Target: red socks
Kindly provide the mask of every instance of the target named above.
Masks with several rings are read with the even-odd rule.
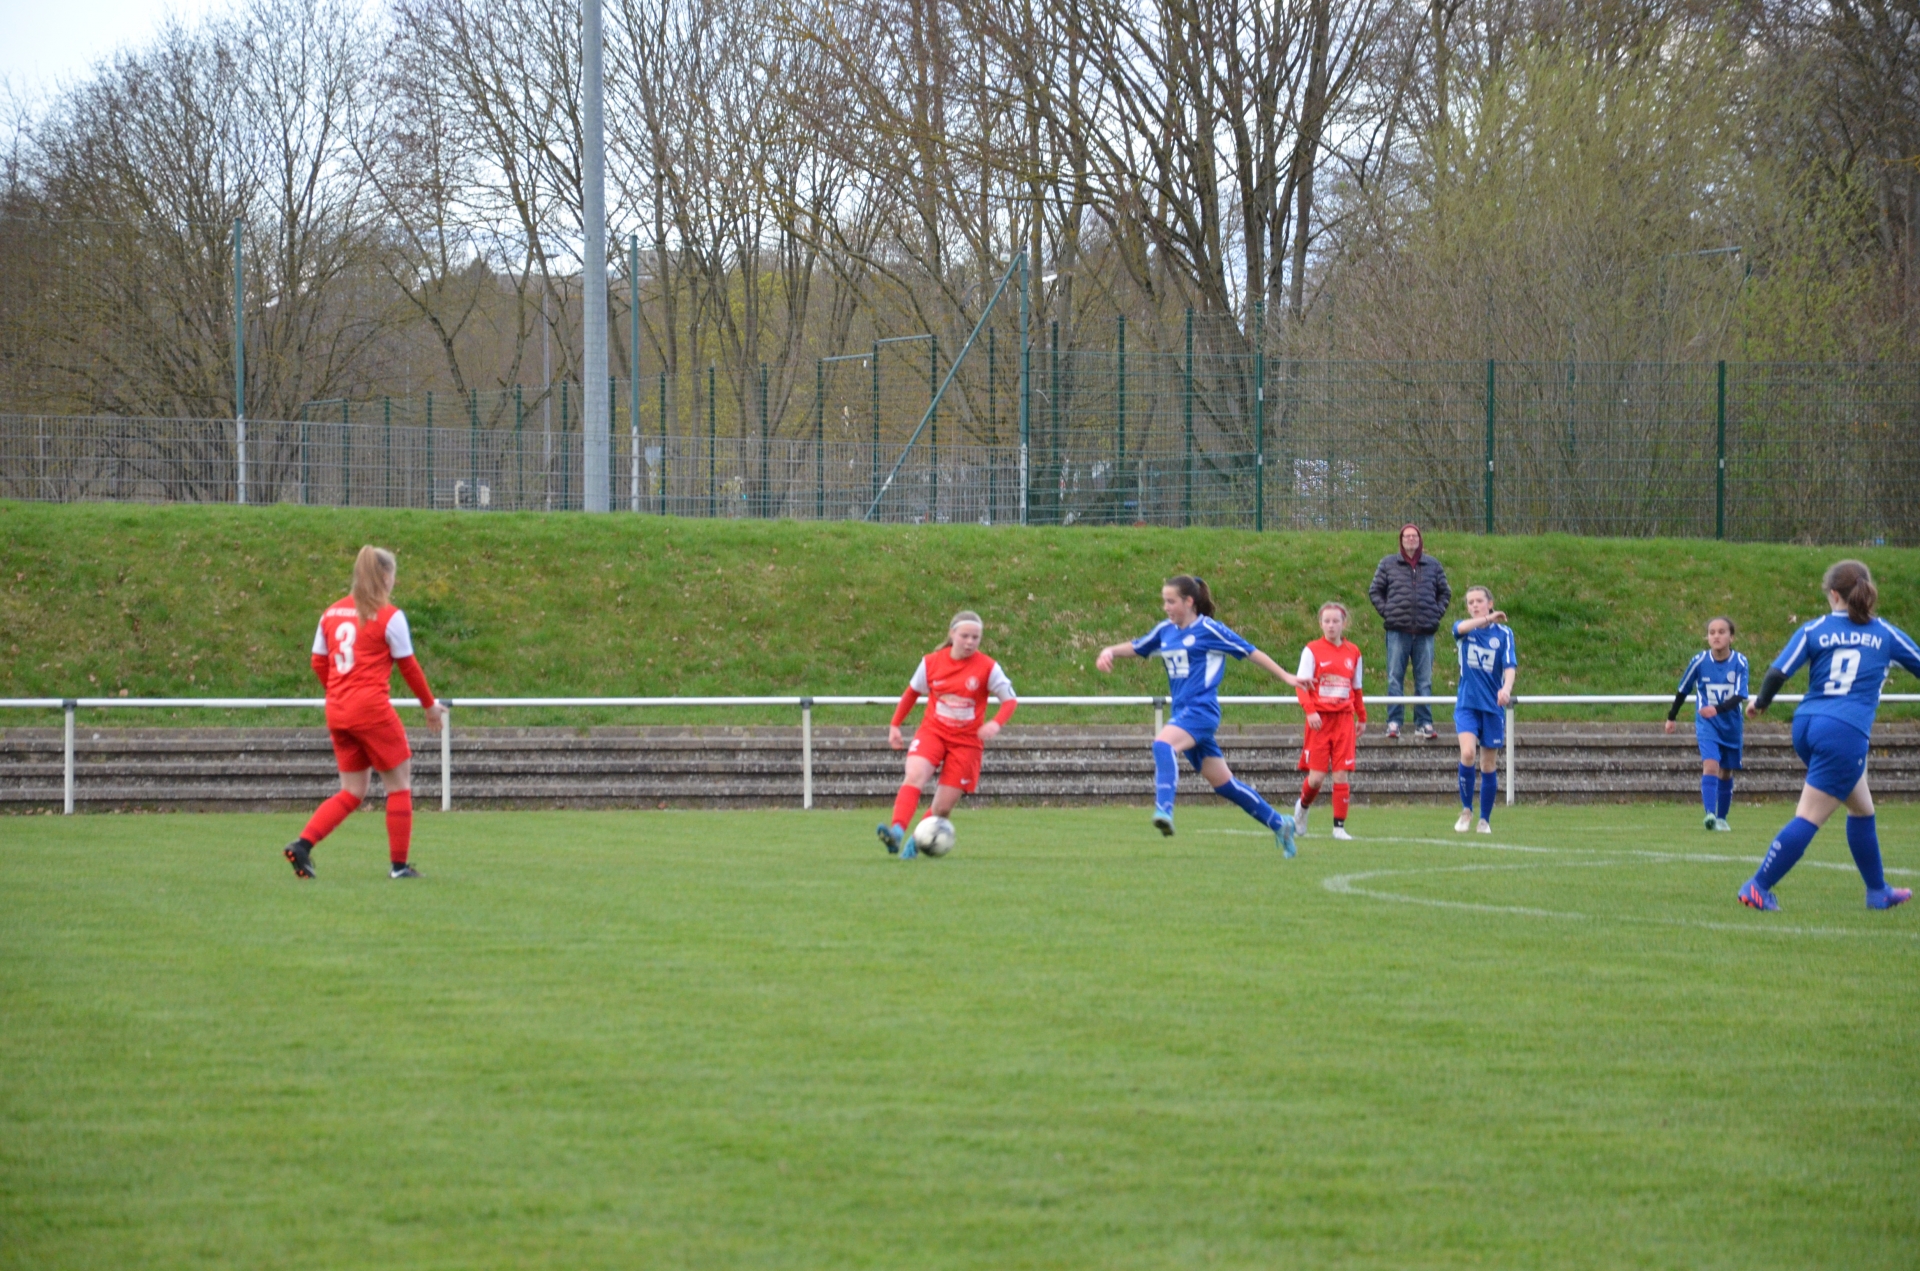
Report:
[[[412,802],[410,790],[387,793],[386,801],[386,822],[391,864],[397,866],[407,864],[412,823]]]
[[[1343,821],[1347,818],[1350,804],[1350,785],[1346,783],[1338,783],[1333,786],[1332,803],[1333,815],[1337,821]]]
[[[342,789],[319,806],[299,836],[311,845],[319,843],[338,827],[361,803],[361,799]]]
[[[923,793],[919,788],[909,784],[903,784],[897,793],[894,804],[891,823],[907,829],[912,829],[912,820]]]
[[[1317,797],[1319,790],[1303,779],[1299,801],[1303,808],[1310,807]]]

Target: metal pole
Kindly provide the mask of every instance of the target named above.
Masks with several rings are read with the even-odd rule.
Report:
[[[1492,536],[1495,525],[1495,445],[1496,397],[1496,361],[1490,358],[1486,365],[1485,410],[1485,468],[1483,496],[1485,533]]]
[[[1716,454],[1716,498],[1715,539],[1725,539],[1726,451],[1726,425],[1727,363],[1722,360],[1717,363]]]
[[[64,725],[63,758],[64,767],[63,788],[63,815],[73,815],[75,803],[75,731],[77,704],[76,699],[65,699],[63,703]]]
[[[1120,497],[1116,512],[1122,511],[1126,486],[1127,448],[1126,428],[1127,422],[1126,376],[1126,320],[1124,315],[1118,315],[1117,322],[1116,417],[1117,421],[1117,467],[1115,488]]]
[[[243,505],[247,503],[247,458],[245,402],[244,280],[243,263],[243,222],[237,217],[233,223],[233,301],[234,321],[233,340],[234,362],[234,397],[236,452],[237,502]]]
[[[343,430],[342,435],[342,506],[351,506],[352,443],[350,411],[350,401],[343,397],[341,404]]]
[[[710,362],[708,381],[708,414],[709,432],[708,436],[709,476],[707,499],[707,511],[710,518],[717,515],[716,445],[717,437],[716,409],[717,375],[716,364]]]
[[[1265,301],[1261,300],[1255,303],[1254,325],[1255,355],[1255,526],[1256,532],[1264,532],[1264,398],[1265,376],[1264,343],[1264,321]]]
[[[1030,483],[1029,452],[1030,400],[1030,348],[1029,325],[1030,303],[1030,259],[1024,251],[1019,258],[1021,287],[1019,389],[1019,495],[1020,525],[1029,524]]]
[[[469,438],[469,475],[468,492],[469,506],[476,510],[479,506],[478,458],[479,440],[477,388],[469,388],[470,433]]]
[[[391,396],[383,397],[383,411],[385,434],[385,479],[384,506],[393,507],[393,456],[392,411]],[[518,388],[516,386],[516,411],[518,410],[519,398]]]
[[[1193,309],[1189,307],[1185,312],[1185,353],[1183,399],[1184,444],[1185,448],[1184,463],[1182,521],[1183,526],[1191,525],[1193,472],[1194,321]]]
[[[940,397],[938,363],[938,340],[936,335],[930,339],[929,388],[930,403],[928,410],[929,429],[928,524],[937,523],[939,496],[938,459],[938,408]]]
[[[1153,718],[1153,731],[1156,738],[1163,725],[1163,710],[1167,699],[1156,696],[1153,700],[1154,711]]]
[[[442,698],[441,703],[449,709],[443,719],[441,733],[441,811],[446,812],[451,810],[451,700]]]
[[[516,382],[513,393],[514,411],[514,447],[516,463],[516,484],[513,507],[517,510],[524,505],[524,462],[523,429],[524,405],[522,387]]]
[[[1514,776],[1515,772],[1515,752],[1517,748],[1517,735],[1515,729],[1516,712],[1514,707],[1509,706],[1506,711],[1506,776],[1504,802],[1510,806],[1515,802]]]
[[[760,423],[759,487],[757,499],[759,514],[763,519],[770,516],[771,503],[768,486],[769,478],[768,452],[769,438],[769,366],[763,362],[759,366]]]
[[[990,327],[988,331],[987,415],[990,440],[986,465],[988,485],[985,505],[986,523],[992,524],[994,519],[997,469],[996,458],[1000,443],[998,432],[996,384],[997,358],[996,332]]]
[[[600,0],[581,0],[583,57],[583,331],[584,340],[583,507],[588,512],[610,511],[610,402],[607,393],[608,371],[608,332],[606,254],[602,17]]]
[[[804,696],[801,700],[802,726],[802,745],[803,809],[810,810],[813,806],[813,783],[812,698]]]
[[[1049,324],[1050,345],[1049,354],[1050,388],[1049,395],[1050,435],[1050,479],[1048,483],[1051,508],[1051,523],[1058,524],[1062,521],[1063,503],[1062,493],[1063,471],[1060,454],[1060,384],[1059,361],[1059,321],[1055,317]]]
[[[815,440],[816,472],[816,520],[824,520],[824,360],[816,358],[816,436]]]
[[[638,376],[640,349],[639,253],[637,233],[632,233],[629,242],[630,338],[629,377],[630,381],[630,510],[636,514],[642,510],[640,489],[641,467],[639,422],[641,406],[641,392]]]
[[[668,445],[667,374],[664,370],[659,373],[658,394],[661,445],[660,452],[661,459],[658,477],[660,491],[659,502],[661,515],[666,515],[668,508],[668,480],[667,451]]]
[[[871,371],[871,425],[872,437],[871,460],[871,483],[870,496],[873,504],[877,505],[880,485],[879,465],[880,435],[880,401],[879,342],[875,341],[872,346],[870,365]]]
[[[434,463],[436,430],[434,426],[434,395],[432,391],[427,391],[425,397],[426,447],[425,453],[426,463],[426,507],[432,509],[434,500]]]

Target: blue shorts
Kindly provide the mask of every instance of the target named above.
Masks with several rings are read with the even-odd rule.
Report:
[[[1220,723],[1219,716],[1211,714],[1176,714],[1169,722],[1172,726],[1180,728],[1194,738],[1195,744],[1184,753],[1192,768],[1197,772],[1207,757],[1223,757],[1223,753],[1213,735]]]
[[[1696,725],[1696,737],[1700,756],[1703,761],[1715,762],[1723,771],[1735,771],[1740,769],[1743,746],[1739,742],[1729,743],[1723,739],[1718,730],[1711,726],[1711,721],[1699,721]]]
[[[1488,749],[1502,749],[1505,743],[1505,711],[1500,709],[1483,710],[1455,705],[1454,712],[1455,731],[1460,734],[1470,734],[1475,736],[1481,747]]]
[[[1870,740],[1868,735],[1841,720],[1825,715],[1808,716],[1796,714],[1792,722],[1792,740],[1796,752],[1807,765],[1806,784],[1837,799],[1846,799],[1865,774]]]

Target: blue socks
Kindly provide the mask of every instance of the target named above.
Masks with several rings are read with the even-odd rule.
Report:
[[[1480,819],[1490,821],[1491,813],[1495,803],[1498,790],[1498,775],[1497,770],[1481,773],[1480,802]]]
[[[1169,812],[1174,808],[1178,777],[1177,757],[1170,744],[1156,740],[1152,745],[1155,770],[1155,810]]]
[[[1464,809],[1471,811],[1473,806],[1476,774],[1476,767],[1461,763],[1458,767],[1458,788],[1460,800]]]
[[[1725,819],[1730,808],[1734,787],[1734,779],[1731,772],[1724,772],[1719,779],[1719,790],[1715,815],[1721,819]]]
[[[1881,855],[1877,837],[1876,816],[1859,817],[1849,816],[1846,822],[1848,844],[1856,865],[1869,891],[1882,891],[1886,885]]]
[[[1717,817],[1721,815],[1721,778],[1715,775],[1703,773],[1700,779],[1701,796],[1706,816]]]
[[[1812,822],[1796,816],[1783,827],[1771,844],[1753,879],[1764,889],[1771,891],[1799,860],[1819,830]],[[1876,862],[1878,857],[1876,837],[1874,841]],[[1850,818],[1850,844],[1852,839]]]
[[[1278,827],[1281,815],[1264,800],[1253,788],[1235,778],[1224,785],[1214,787],[1215,793],[1238,806],[1257,821],[1271,830]]]

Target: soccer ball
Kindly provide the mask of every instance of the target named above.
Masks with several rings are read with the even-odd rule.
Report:
[[[913,837],[916,848],[923,854],[934,857],[944,856],[954,847],[956,836],[951,821],[943,817],[929,816],[921,821],[914,831]]]

